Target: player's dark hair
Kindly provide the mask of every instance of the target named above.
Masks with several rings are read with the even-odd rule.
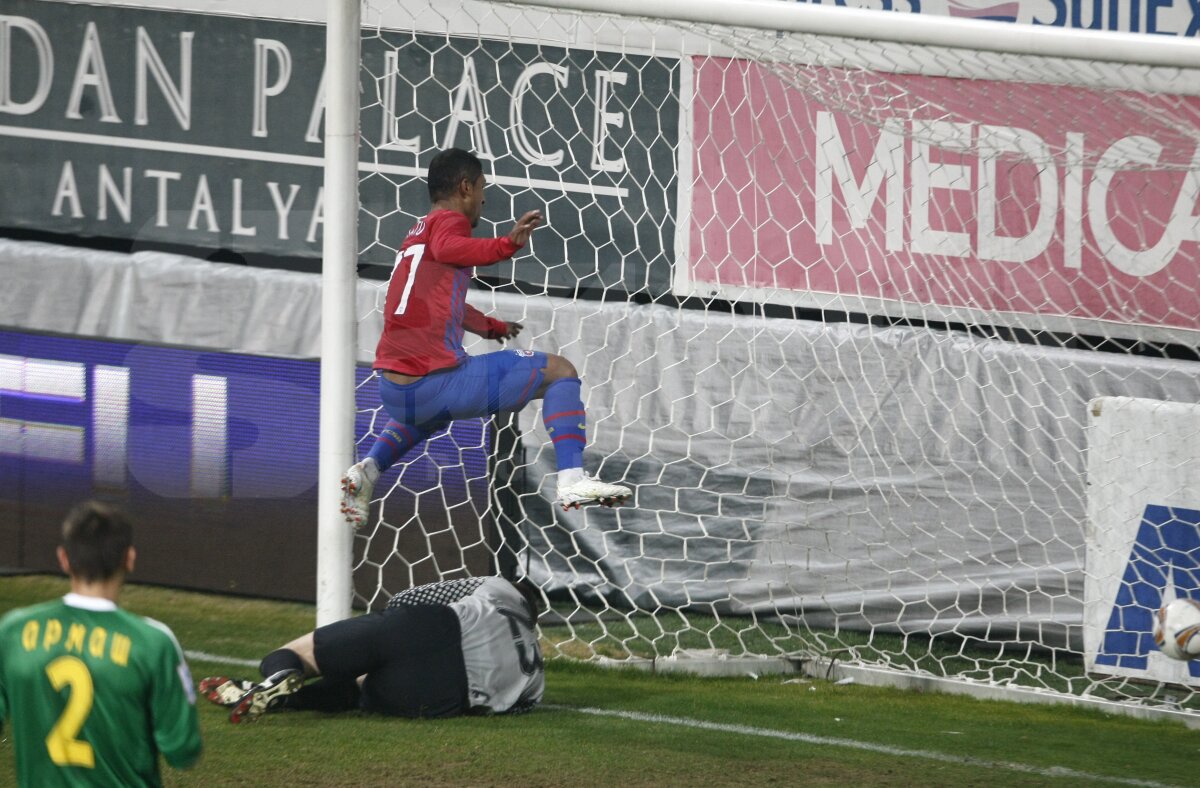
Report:
[[[473,183],[484,173],[481,162],[473,153],[457,148],[449,148],[436,154],[430,162],[427,181],[431,203],[453,196],[459,184],[465,179]]]
[[[108,580],[124,569],[127,550],[132,544],[132,527],[125,515],[110,505],[96,501],[86,501],[74,507],[65,518],[62,528],[62,543],[69,561],[72,575],[87,582]]]
[[[532,618],[532,622],[536,624],[537,619],[544,610],[543,598],[539,588],[525,577],[521,579],[510,581],[515,588],[520,592],[528,607]]]

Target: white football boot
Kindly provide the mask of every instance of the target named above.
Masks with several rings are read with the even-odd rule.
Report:
[[[229,717],[231,723],[237,724],[254,721],[271,708],[278,706],[281,699],[297,692],[303,687],[304,677],[300,671],[293,669],[285,669],[278,672],[251,687],[237,702],[232,705]]]
[[[573,508],[578,510],[582,505],[597,504],[611,507],[621,505],[632,496],[632,491],[627,487],[620,485],[607,483],[585,473],[580,469],[569,469],[558,472],[558,489],[556,502],[566,510]]]
[[[365,524],[369,517],[369,508],[374,488],[380,474],[374,460],[369,457],[347,469],[341,481],[343,496],[341,510],[347,522],[357,529]]]
[[[246,679],[237,679],[224,676],[206,677],[199,682],[198,689],[199,694],[215,704],[233,708],[254,686],[254,682]]]

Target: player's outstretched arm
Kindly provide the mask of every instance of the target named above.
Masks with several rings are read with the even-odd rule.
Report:
[[[525,213],[518,219],[508,236],[509,240],[515,245],[519,247],[523,247],[527,244],[532,231],[543,223],[543,217],[540,210],[533,210]]]
[[[471,235],[472,228],[465,215],[447,211],[431,228],[426,252],[435,260],[444,264],[463,267],[487,266],[511,258],[522,246],[512,239],[516,229],[507,236],[476,238]],[[540,212],[529,212],[517,223],[524,228],[519,235],[527,240],[529,232],[540,222]],[[537,220],[530,220],[531,214],[537,214]]]

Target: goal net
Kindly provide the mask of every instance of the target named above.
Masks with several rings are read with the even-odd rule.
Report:
[[[410,583],[500,567],[535,579],[555,609],[542,625],[548,654],[631,661],[696,655],[831,660],[907,673],[1108,698],[1196,705],[1192,692],[1108,672],[1085,652],[1085,583],[1119,581],[1127,562],[1094,577],[1088,563],[1087,421],[1090,401],[1103,395],[1200,402],[1200,71],[1122,55],[1123,62],[1000,50],[1010,27],[985,23],[943,24],[941,43],[906,43],[873,13],[849,11],[840,36],[765,25],[752,14],[779,4],[742,3],[744,26],[490,3],[366,0],[363,6],[359,259],[376,306],[360,315],[360,360],[369,361],[380,329],[386,277],[405,232],[428,208],[423,168],[440,147],[470,148],[483,160],[490,187],[478,235],[503,234],[522,211],[541,208],[547,223],[511,262],[479,270],[468,300],[485,312],[526,325],[515,346],[563,354],[580,370],[588,413],[587,467],[636,490],[632,507],[561,512],[552,505],[554,457],[535,402],[511,423],[461,425],[419,447],[379,486],[371,521],[356,537],[355,594],[370,606]],[[360,386],[360,457],[386,420],[367,377]],[[1121,601],[1115,586],[1098,596],[1122,622],[1154,595]],[[1181,489],[1164,505],[1200,508],[1200,492]],[[1167,571],[1159,597],[1188,593]]]

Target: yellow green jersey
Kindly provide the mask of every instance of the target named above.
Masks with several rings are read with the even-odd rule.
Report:
[[[158,753],[173,767],[189,767],[200,756],[201,744],[193,685],[184,656],[172,632],[160,622],[124,611],[108,600],[68,593],[63,599],[12,611],[0,618],[0,725],[5,728],[14,748],[19,786],[161,786]]]

